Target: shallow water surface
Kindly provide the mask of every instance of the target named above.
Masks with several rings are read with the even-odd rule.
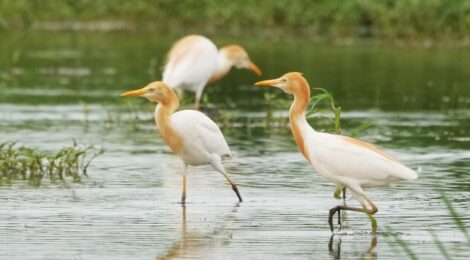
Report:
[[[0,69],[0,141],[16,140],[22,144],[51,152],[71,143],[72,139],[105,147],[107,152],[94,161],[80,183],[57,184],[44,180],[40,188],[18,181],[0,186],[0,257],[6,259],[147,259],[152,258],[201,259],[296,259],[394,259],[407,256],[395,240],[395,234],[421,259],[442,259],[432,230],[454,259],[469,259],[468,244],[440,198],[439,189],[446,193],[465,225],[470,226],[470,196],[470,155],[469,66],[462,66],[470,60],[456,57],[470,57],[469,50],[419,50],[364,47],[311,46],[306,43],[269,44],[251,39],[246,44],[253,58],[265,72],[267,78],[275,77],[286,71],[301,69],[312,82],[333,92],[342,109],[342,133],[349,134],[362,123],[371,120],[376,123],[360,135],[361,139],[377,144],[410,167],[420,171],[419,181],[402,183],[395,187],[369,190],[369,194],[380,209],[376,216],[380,227],[377,236],[371,236],[369,222],[365,214],[346,212],[343,230],[332,237],[327,223],[328,209],[344,202],[333,198],[334,187],[316,174],[296,149],[286,123],[287,95],[271,91],[277,101],[266,101],[263,90],[249,84],[259,79],[245,71],[233,71],[229,77],[207,89],[206,103],[211,102],[210,114],[221,126],[234,156],[223,164],[239,187],[245,202],[238,203],[235,195],[223,177],[208,166],[190,167],[187,203],[185,207],[178,203],[181,193],[181,162],[172,154],[156,133],[152,117],[154,106],[143,100],[118,98],[120,92],[139,87],[158,77],[164,52],[173,39],[141,35],[124,35],[117,33],[43,33],[32,32],[26,36],[11,35],[2,44],[3,63]],[[318,130],[330,127],[328,120],[312,118],[311,122]],[[349,196],[344,203],[358,205]],[[222,43],[231,42],[227,38],[217,40]],[[300,62],[288,56],[298,55]],[[284,62],[280,65],[273,53]],[[306,55],[298,54],[303,47]]]

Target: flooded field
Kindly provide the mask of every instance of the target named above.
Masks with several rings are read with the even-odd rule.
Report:
[[[420,259],[442,259],[438,244],[439,240],[453,259],[469,259],[469,245],[441,198],[440,190],[446,194],[466,226],[470,226],[470,85],[470,49],[419,49],[314,45],[307,42],[271,43],[258,39],[214,39],[219,45],[235,42],[244,45],[264,73],[263,78],[272,78],[288,71],[302,71],[313,87],[322,87],[332,92],[342,109],[342,130],[347,135],[364,122],[373,120],[375,124],[359,135],[361,139],[377,144],[411,168],[420,170],[420,179],[415,182],[404,182],[393,188],[371,189],[368,193],[380,209],[376,216],[379,226],[377,236],[371,236],[369,221],[364,214],[347,212],[344,230],[332,237],[327,221],[329,209],[344,202],[333,198],[334,186],[318,175],[299,153],[286,125],[289,97],[275,91],[264,91],[252,85],[259,78],[247,71],[233,71],[223,80],[206,88],[205,102],[213,119],[220,124],[234,156],[224,164],[238,186],[245,202],[240,203],[223,177],[208,166],[189,168],[187,206],[179,204],[181,188],[181,162],[169,149],[155,131],[153,116],[154,105],[142,99],[119,98],[120,92],[141,87],[160,77],[164,55],[174,38],[138,33],[57,33],[35,31],[24,34],[7,34],[0,44],[0,142],[13,141],[45,151],[55,151],[75,141],[104,147],[107,151],[94,161],[80,182],[55,183],[45,179],[38,188],[21,181],[3,181],[0,187],[0,259],[194,259],[394,259],[407,256],[394,237],[403,240]],[[328,120],[312,118],[310,123],[318,129],[328,129],[331,125]],[[358,205],[355,200],[349,197],[345,200],[348,205]]]

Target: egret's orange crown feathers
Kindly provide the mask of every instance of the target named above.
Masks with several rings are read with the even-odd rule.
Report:
[[[244,48],[239,45],[234,44],[232,45],[228,45],[221,48],[220,51],[221,53],[225,54],[226,58],[237,68],[243,68],[248,69],[254,72],[256,75],[260,76],[262,73],[258,66],[250,60],[250,58],[248,54]]]
[[[277,87],[281,89],[286,93],[309,99],[310,97],[310,88],[308,83],[305,79],[300,72],[290,72],[285,74],[279,78],[270,80],[266,80],[254,83],[258,86],[270,86]]]
[[[140,96],[144,97],[153,102],[161,103],[164,105],[169,105],[178,107],[179,103],[178,99],[173,89],[161,81],[156,81],[150,83],[143,88],[126,92],[121,94],[121,96]]]
[[[241,59],[248,58],[248,54],[244,48],[239,45],[233,44],[232,45],[228,45],[221,48],[220,51],[226,53],[226,57],[230,60],[232,61],[236,61]]]

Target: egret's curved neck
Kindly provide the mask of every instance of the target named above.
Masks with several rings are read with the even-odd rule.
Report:
[[[171,91],[169,96],[164,99],[160,101],[156,108],[155,113],[155,121],[158,127],[160,133],[165,141],[170,147],[174,153],[179,154],[181,150],[182,146],[182,140],[178,133],[174,129],[171,124],[171,115],[176,111],[179,106],[179,102],[177,97],[175,93]]]
[[[233,65],[233,62],[232,62],[228,59],[226,50],[222,49],[220,49],[218,53],[216,69],[214,73],[208,81],[209,83],[214,82],[220,79],[226,75],[230,70]]]
[[[289,119],[291,130],[293,134],[295,141],[301,152],[307,160],[311,161],[310,160],[307,148],[305,142],[306,142],[305,137],[306,134],[305,129],[309,129],[308,125],[309,126],[305,116],[305,111],[308,105],[310,96],[310,89],[309,84],[305,82],[300,85],[297,92],[294,95],[294,101],[290,108],[289,115]]]

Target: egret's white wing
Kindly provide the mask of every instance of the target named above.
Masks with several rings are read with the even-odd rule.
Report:
[[[209,79],[214,73],[216,69],[218,53],[218,50],[214,43],[207,38],[199,35],[191,35],[183,38],[176,42],[168,54],[168,59],[163,74],[163,82],[164,82],[173,88],[182,88],[194,91],[202,85],[206,84]]]
[[[211,119],[201,112],[194,110],[183,110],[173,114],[171,119],[173,126],[184,138],[186,143],[190,143],[191,144],[199,149],[203,149],[210,154],[218,154],[223,158],[231,156],[230,150],[220,129]]]
[[[382,151],[377,147],[359,140],[343,136],[320,133],[316,133],[317,136],[313,138],[312,144],[308,147],[315,147],[311,156],[323,167],[331,174],[343,177],[347,177],[359,181],[359,183],[381,183],[385,184],[400,179],[410,180],[418,178],[417,173],[403,165]]]

